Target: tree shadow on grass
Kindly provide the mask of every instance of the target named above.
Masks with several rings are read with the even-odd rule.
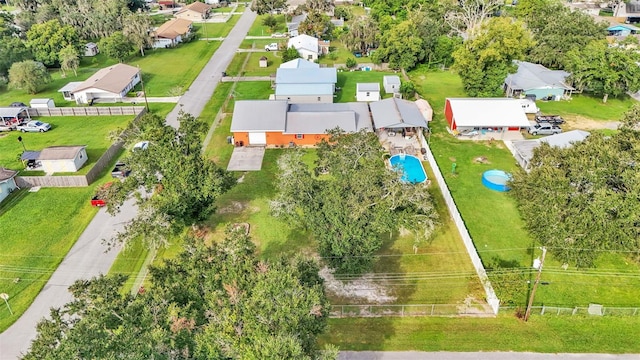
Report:
[[[397,231],[392,234],[387,234],[381,235],[383,240],[382,248],[376,253],[377,257],[373,267],[373,272],[377,278],[381,279],[379,283],[381,286],[388,290],[388,295],[395,297],[394,303],[405,304],[409,301],[416,290],[417,281],[407,279],[407,270],[402,266],[403,254],[404,251],[412,251],[408,249],[404,249],[407,239],[402,239]]]

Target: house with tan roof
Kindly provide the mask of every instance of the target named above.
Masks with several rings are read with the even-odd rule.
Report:
[[[197,1],[184,7],[176,12],[174,16],[181,19],[194,20],[194,21],[206,19],[209,17],[211,6],[199,1]]]
[[[154,40],[153,48],[166,48],[175,46],[183,41],[190,36],[192,29],[192,21],[190,20],[179,18],[174,18],[164,23],[153,32]]]
[[[99,100],[105,102],[118,102],[122,100],[130,90],[141,81],[140,69],[136,67],[125,64],[117,64],[99,70],[89,78],[72,89],[66,86],[58,90],[69,95],[79,104],[93,103],[93,101]]]
[[[38,155],[37,159],[46,173],[65,172],[76,172],[85,164],[88,158],[86,151],[86,146],[74,146],[53,146],[43,149]]]

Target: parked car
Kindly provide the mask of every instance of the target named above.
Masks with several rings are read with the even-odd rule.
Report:
[[[92,206],[101,207],[106,206],[106,196],[108,189],[112,186],[113,182],[109,182],[98,188],[95,194],[92,198],[91,200],[91,204]]]
[[[287,37],[287,34],[285,33],[276,32],[271,35],[272,38],[283,38]]]
[[[272,44],[265,45],[265,50],[268,51],[275,51],[279,50],[279,48],[278,43],[270,43]]]
[[[42,122],[35,120],[31,120],[33,121],[28,121],[28,122],[17,125],[16,129],[21,131],[24,132],[45,132],[50,130],[51,128],[50,124]]]
[[[142,141],[133,145],[132,151],[146,150],[147,149],[149,145],[149,141]]]
[[[9,107],[28,107],[27,105],[22,102],[14,102],[10,104]]]
[[[558,134],[562,132],[562,129],[558,126],[553,124],[547,123],[539,123],[529,128],[528,132],[532,135],[549,135]]]
[[[560,125],[565,123],[565,121],[561,116],[557,115],[538,115],[536,116],[535,117],[535,121],[538,123],[549,123],[555,125]]]
[[[119,178],[121,179],[126,177],[130,175],[131,171],[124,162],[117,162],[115,165],[114,169],[112,170],[111,175],[114,178]]]

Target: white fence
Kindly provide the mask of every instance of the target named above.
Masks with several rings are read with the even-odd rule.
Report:
[[[451,216],[454,221],[472,262],[481,281],[485,290],[486,295],[486,299],[496,315],[498,313],[500,302],[490,282],[485,269],[475,247],[471,237],[452,197],[443,176],[427,143],[421,133],[419,135],[422,147],[426,149],[426,159],[429,163],[434,173],[437,182],[439,186],[448,209]]]

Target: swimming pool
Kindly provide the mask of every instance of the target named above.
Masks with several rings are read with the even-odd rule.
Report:
[[[488,188],[496,191],[505,192],[510,190],[508,183],[511,179],[511,175],[501,170],[488,170],[483,173],[482,179],[482,183]]]
[[[426,173],[422,165],[420,160],[416,157],[411,155],[402,154],[398,154],[391,157],[389,160],[391,166],[395,171],[403,173],[402,174],[401,180],[405,182],[409,182],[414,184],[419,183],[426,181],[427,177]]]

